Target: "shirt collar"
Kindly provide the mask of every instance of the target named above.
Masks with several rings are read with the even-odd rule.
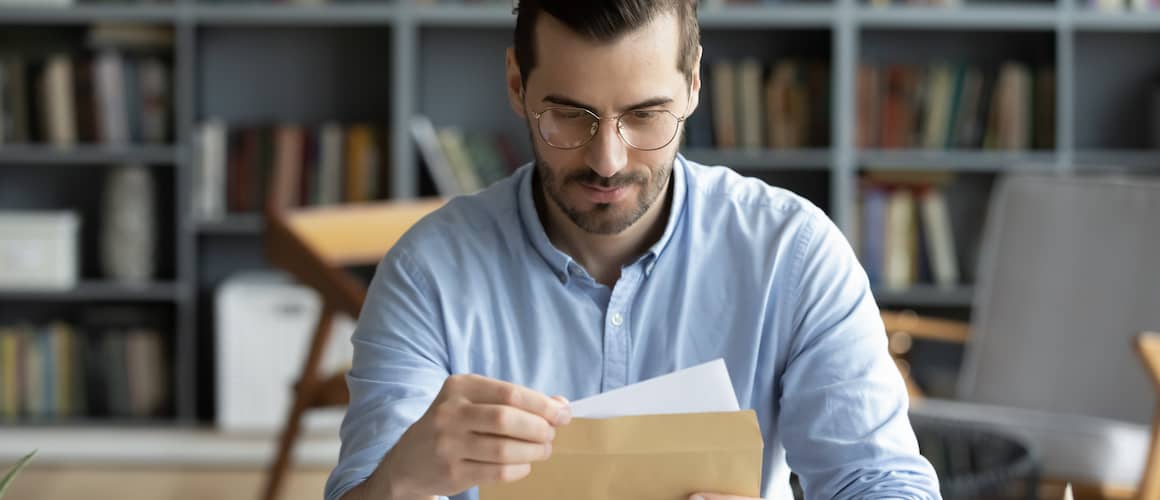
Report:
[[[555,247],[550,241],[538,215],[533,196],[533,180],[535,173],[534,163],[522,167],[522,175],[517,184],[519,215],[526,235],[532,245],[562,282],[566,284],[572,275],[580,270],[579,265],[569,256]],[[672,171],[672,204],[665,230],[660,239],[649,248],[636,262],[643,263],[646,276],[650,274],[656,261],[670,242],[681,219],[686,205],[687,183],[687,164],[683,155],[678,154],[675,159]]]

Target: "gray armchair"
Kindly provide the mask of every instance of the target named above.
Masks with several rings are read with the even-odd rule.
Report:
[[[1156,408],[1157,390],[1133,347],[1135,337],[1144,330],[1160,328],[1160,180],[1060,176],[1004,178],[992,198],[985,232],[971,323],[966,325],[890,312],[882,313],[895,355],[904,354],[910,336],[965,342],[965,355],[955,401],[912,398],[912,413],[1001,429],[1024,438],[1040,456],[1043,477],[1076,483],[1082,491],[1109,498],[1133,498],[1142,483],[1149,449],[1149,426]],[[908,378],[914,396],[920,392]]]

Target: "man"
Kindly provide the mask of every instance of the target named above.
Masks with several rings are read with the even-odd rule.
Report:
[[[741,407],[756,409],[765,441],[762,495],[788,499],[791,466],[809,498],[938,498],[937,478],[919,453],[907,415],[908,402],[902,381],[887,353],[883,327],[866,278],[843,236],[820,210],[795,195],[723,169],[695,165],[677,154],[684,119],[698,107],[701,51],[694,2],[687,0],[525,0],[519,5],[514,47],[507,52],[507,85],[511,106],[529,127],[536,162],[479,194],[458,198],[414,227],[380,263],[354,336],[355,360],[348,378],[352,402],[343,425],[341,458],[327,485],[327,499],[426,499],[439,496],[476,499],[478,485],[524,478],[532,463],[550,457],[555,430],[571,420],[567,399],[585,397],[720,357],[725,358]],[[705,499],[727,498],[704,492]]]

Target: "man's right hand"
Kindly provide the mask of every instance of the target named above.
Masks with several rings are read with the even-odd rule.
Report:
[[[417,499],[457,494],[477,485],[518,480],[530,474],[531,462],[544,460],[550,457],[556,428],[571,421],[570,407],[564,398],[552,398],[528,388],[476,375],[454,375],[447,379],[427,412],[405,432],[380,465],[376,474],[392,499]]]

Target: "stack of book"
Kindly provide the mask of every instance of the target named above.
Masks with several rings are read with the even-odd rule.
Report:
[[[263,209],[274,165],[286,165],[288,171],[299,173],[295,184],[300,187],[295,198],[288,201],[294,206],[308,206],[366,202],[388,198],[390,192],[389,149],[389,133],[386,127],[360,123],[345,126],[332,122],[314,126],[286,123],[270,126],[229,127],[224,121],[214,119],[203,123],[196,132],[196,143],[194,208],[200,221],[215,221],[229,214],[257,212]]]
[[[829,142],[830,63],[821,61],[808,62],[787,58],[768,66],[756,59],[744,59],[739,61],[717,61],[709,64],[700,107],[688,123],[687,146],[695,148],[742,149],[791,149],[828,146]]]
[[[417,115],[410,122],[412,136],[415,140],[420,154],[440,196],[449,196],[474,193],[505,177],[515,170],[521,163],[512,143],[502,134],[484,131],[464,131],[457,127],[435,127],[428,117]]]
[[[863,176],[860,183],[857,226],[852,242],[872,285],[893,291],[905,290],[919,284],[929,284],[944,288],[953,288],[963,283],[965,258],[974,254],[973,250],[961,250],[975,243],[974,236],[965,236],[964,228],[956,229],[947,195],[953,181],[953,174],[872,171]]]
[[[995,70],[954,64],[937,64],[929,66],[888,65],[884,66],[864,65],[859,67],[857,78],[857,141],[860,148],[988,149],[1005,150],[1052,149],[1055,144],[1055,73],[1053,67],[1042,67],[1034,71],[1025,64],[1008,61]]]
[[[0,51],[0,145],[41,143],[64,147],[87,143],[121,146],[140,143],[163,144],[172,139],[172,65],[171,61],[172,29],[148,26],[101,24],[89,30],[87,44],[90,52],[77,53],[62,51],[39,57]]]
[[[150,418],[168,412],[171,405],[170,359],[163,335],[154,327],[104,324],[100,321],[78,325],[57,321],[44,325],[0,325],[0,421],[49,421],[73,418]]]

